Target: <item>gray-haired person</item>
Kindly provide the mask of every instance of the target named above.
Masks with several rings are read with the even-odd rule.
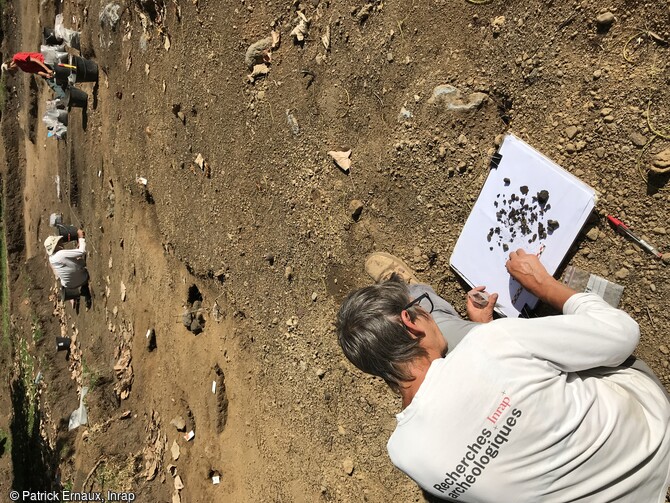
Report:
[[[493,294],[485,308],[478,308],[468,296],[468,316],[481,323],[462,321],[452,307],[427,286],[416,284],[416,278],[400,260],[387,254],[373,254],[365,268],[377,279],[389,272],[399,272],[390,279],[351,293],[341,307],[336,322],[340,344],[347,358],[363,371],[383,378],[402,398],[402,411],[397,414],[397,427],[386,445],[392,462],[430,494],[452,501],[504,503],[509,502],[664,502],[670,479],[670,403],[666,389],[643,362],[630,356],[639,341],[639,325],[625,313],[612,307],[595,294],[575,292],[549,275],[536,256],[519,250],[511,253],[506,264],[509,274],[535,295],[564,314],[541,318],[492,320]]]

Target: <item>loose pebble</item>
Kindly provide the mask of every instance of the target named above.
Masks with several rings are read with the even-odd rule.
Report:
[[[352,459],[350,458],[345,458],[342,464],[344,470],[346,474],[350,476],[353,474],[354,468],[354,463]]]
[[[597,26],[599,31],[607,31],[611,26],[615,20],[614,14],[608,11],[597,16],[596,21]]]
[[[615,277],[620,280],[626,279],[629,276],[630,272],[626,267],[620,269],[615,273]]]
[[[647,142],[647,138],[642,134],[638,132],[633,132],[630,136],[631,141],[636,147],[640,148],[645,146]]]

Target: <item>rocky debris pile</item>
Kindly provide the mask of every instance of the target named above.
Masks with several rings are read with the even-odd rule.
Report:
[[[60,285],[57,281],[52,287],[48,298],[53,305],[52,315],[59,320],[61,343],[67,349],[66,358],[70,362],[68,367],[71,374],[71,379],[77,383],[77,390],[80,392],[83,386],[83,377],[82,354],[78,341],[79,330],[72,324],[72,334],[69,333],[70,322],[65,308],[65,304],[60,300]]]
[[[160,425],[160,418],[157,412],[152,410],[146,429],[147,433],[146,441],[146,445],[142,452],[142,456],[144,460],[145,469],[142,475],[149,481],[153,480],[157,475],[162,464],[167,444],[167,435],[161,434]],[[161,477],[161,482],[165,481],[164,473]]]
[[[189,306],[187,305],[182,315],[182,323],[187,329],[195,335],[199,334],[204,330],[205,320],[203,314],[202,302],[198,300]]]
[[[248,68],[252,72],[247,76],[249,83],[254,83],[256,79],[264,76],[269,73],[269,65],[271,61],[272,50],[278,49],[280,41],[280,33],[272,30],[271,35],[252,44],[248,48],[245,55],[245,62]]]
[[[72,334],[69,338],[68,356],[70,361],[69,369],[71,372],[71,377],[77,384],[78,390],[81,390],[82,384],[83,369],[82,366],[82,354],[78,342],[78,329],[74,328]],[[67,337],[67,327],[61,325],[61,333],[62,337]]]
[[[118,381],[114,387],[114,391],[121,400],[127,399],[130,393],[134,377],[133,368],[131,364],[132,360],[131,349],[133,334],[133,329],[132,325],[124,320],[121,324],[120,329],[121,335],[121,339],[115,350],[114,357],[116,361],[114,369]]]
[[[206,310],[202,305],[203,300],[202,295],[196,285],[192,285],[189,289],[188,296],[182,315],[182,323],[187,329],[195,335],[199,334],[204,330],[205,322],[204,313]]]
[[[173,463],[170,463],[165,470],[173,477],[174,488],[172,496],[172,503],[181,503],[181,492],[185,486],[183,481],[180,475],[178,475],[178,467],[175,463],[179,460],[181,453],[181,449],[176,439],[174,439],[170,449],[170,453]],[[183,417],[180,415],[173,418],[170,422],[177,430],[179,432],[185,432],[187,424]],[[194,430],[190,430],[189,432],[183,435],[177,435],[182,438],[187,442],[191,441],[194,437]],[[193,423],[193,418],[189,408],[188,411],[189,422]]]

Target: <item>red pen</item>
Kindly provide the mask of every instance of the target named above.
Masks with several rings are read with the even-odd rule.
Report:
[[[636,243],[641,247],[657,257],[658,258],[662,258],[662,254],[654,247],[648,243],[644,240],[635,235],[622,221],[610,215],[607,215],[607,218],[616,231],[625,236],[629,238]]]

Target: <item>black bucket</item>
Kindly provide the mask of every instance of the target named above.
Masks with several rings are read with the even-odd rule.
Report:
[[[53,66],[53,70],[55,75],[54,77],[57,83],[67,83],[69,77],[72,72],[72,70],[66,67],[60,66],[57,64]]]
[[[68,350],[69,352],[71,341],[69,338],[61,337],[56,337],[56,345],[57,351]]]
[[[57,224],[54,226],[58,229],[58,234],[63,237],[66,242],[74,241],[78,239],[77,228],[74,226],[61,224]]]
[[[79,288],[70,289],[66,288],[61,285],[61,291],[60,293],[61,301],[65,302],[67,300],[75,300],[80,298],[81,293]]]
[[[88,94],[82,90],[69,86],[65,92],[65,103],[68,109],[73,107],[86,108],[87,106]]]
[[[77,67],[75,71],[76,75],[76,82],[98,82],[98,65],[94,61],[85,59],[78,56],[71,56],[71,64]]]
[[[62,124],[66,126],[67,126],[68,122],[68,111],[66,110],[58,109],[58,118],[57,120]]]
[[[64,41],[63,39],[59,38],[55,35],[54,29],[46,27],[43,29],[43,33],[44,45],[62,45]]]

